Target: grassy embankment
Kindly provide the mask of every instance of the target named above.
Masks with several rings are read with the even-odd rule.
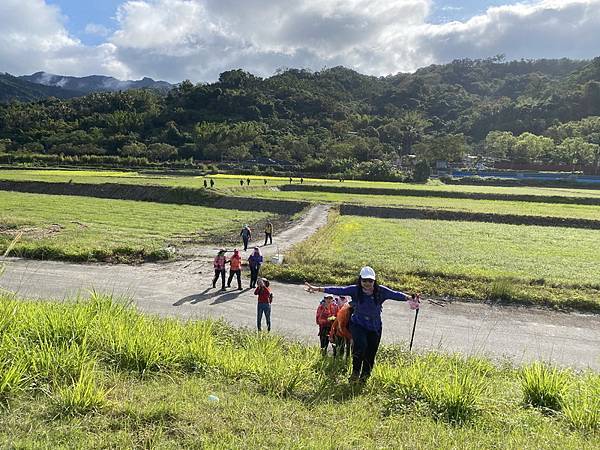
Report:
[[[84,197],[32,194],[0,191],[0,252],[4,251],[18,231],[23,231],[23,235],[12,251],[12,255],[42,259],[53,259],[79,261],[102,261],[125,262],[164,259],[171,255],[167,247],[179,245],[183,242],[225,244],[236,240],[240,225],[244,223],[255,223],[271,216],[267,213],[217,209],[205,207],[103,199]]]
[[[293,281],[308,281],[326,284],[347,284],[355,281],[357,269],[366,264],[374,267],[383,283],[411,292],[422,292],[428,295],[494,300],[600,312],[600,276],[596,267],[600,258],[600,231],[549,227],[523,226],[483,223],[416,220],[373,219],[332,214],[329,224],[308,240],[295,246],[286,256],[283,266],[265,265],[264,272],[267,277]]]
[[[25,302],[0,295],[0,446],[14,447],[123,448],[129,447],[292,448],[544,448],[579,449],[600,447],[600,375],[551,368],[538,363],[520,368],[496,366],[482,358],[409,353],[398,347],[382,347],[375,371],[366,386],[347,384],[348,365],[320,356],[317,348],[288,342],[276,336],[234,329],[220,322],[208,321],[186,323],[146,316],[98,294],[86,302],[70,303]]]
[[[600,206],[554,203],[545,203],[514,201],[460,199],[444,198],[432,196],[427,197],[359,194],[351,194],[323,192],[314,192],[267,190],[253,192],[253,196],[261,198],[311,201],[316,203],[353,204],[375,206],[421,208],[496,214],[507,214],[590,219],[600,221]]]
[[[139,184],[146,185],[151,184],[178,187],[203,187],[203,179],[215,179],[215,189],[240,187],[239,180],[251,179],[250,188],[264,187],[264,179],[268,180],[267,188],[289,183],[289,178],[281,177],[234,175],[221,174],[202,176],[182,176],[147,174],[131,171],[67,170],[32,170],[0,170],[0,180],[19,181],[71,182],[80,183],[106,183]],[[579,197],[600,197],[600,190],[579,189],[573,188],[523,187],[475,186],[463,185],[446,185],[435,180],[425,184],[389,182],[376,182],[347,180],[340,184],[337,180],[305,178],[305,184],[328,185],[347,187],[372,188],[405,189],[424,190],[434,192],[464,192],[518,195],[529,195]],[[294,177],[294,184],[298,183],[299,179]]]

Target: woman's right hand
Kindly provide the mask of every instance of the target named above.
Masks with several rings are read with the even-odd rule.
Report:
[[[305,291],[309,292],[310,293],[318,292],[319,288],[310,284],[307,282],[305,282],[305,288],[304,286]]]

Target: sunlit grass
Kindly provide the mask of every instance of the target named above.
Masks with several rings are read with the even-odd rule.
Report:
[[[226,242],[235,241],[242,223],[251,223],[269,217],[269,213],[218,209],[205,207],[83,197],[7,192],[0,191],[0,251],[4,251],[18,232],[22,232],[22,237],[14,246],[12,254],[48,259],[95,260],[117,260],[162,259],[168,257],[167,245],[187,240],[198,243],[219,240]]]
[[[308,280],[328,284],[341,284],[353,282],[359,267],[370,264],[378,273],[382,282],[410,291],[467,298],[541,303],[588,309],[600,304],[600,277],[596,265],[600,258],[600,230],[591,230],[465,222],[380,219],[333,215],[329,224],[305,242],[299,244],[286,254],[283,266],[266,265],[264,269],[266,276],[287,280],[301,281]]]
[[[0,311],[12,311],[10,325],[3,329],[0,350],[0,382],[3,413],[0,417],[0,441],[19,447],[59,446],[64,441],[77,448],[118,447],[197,447],[212,441],[229,448],[248,447],[341,448],[402,447],[409,439],[415,446],[477,448],[522,446],[573,448],[600,444],[592,395],[597,391],[597,375],[570,375],[573,382],[563,393],[563,413],[545,417],[523,403],[518,369],[496,366],[486,359],[429,353],[420,355],[408,352],[401,347],[382,347],[374,373],[365,385],[348,384],[348,363],[320,355],[317,348],[289,342],[278,336],[235,329],[222,322],[204,321],[190,323],[144,316],[119,301],[95,293],[90,300],[64,303],[28,302],[0,296]],[[314,434],[328,424],[343,427],[344,433]],[[86,318],[86,333],[79,331],[82,318]],[[139,356],[126,358],[133,363],[122,364],[122,355]]]
[[[342,203],[375,206],[415,208],[435,209],[481,213],[516,215],[523,215],[544,216],[566,218],[578,218],[600,220],[600,206],[553,203],[543,203],[516,201],[459,199],[423,196],[407,196],[354,194],[311,191],[294,191],[262,190],[252,194],[256,197],[306,201],[326,203]]]
[[[289,177],[252,175],[216,174],[212,175],[200,176],[154,174],[131,171],[72,170],[56,169],[42,170],[38,169],[18,170],[6,170],[0,170],[0,180],[20,180],[58,182],[102,183],[145,184],[199,188],[203,187],[204,179],[215,179],[215,189],[224,188],[240,187],[240,180],[251,180],[250,187],[264,186],[263,180],[268,180],[267,187],[289,184]],[[303,182],[309,184],[321,184],[348,187],[400,189],[409,189],[433,191],[466,192],[512,194],[590,197],[600,197],[600,190],[552,187],[513,187],[491,186],[447,185],[437,181],[426,183],[378,182],[354,180],[345,180],[341,184],[338,179],[315,178],[306,177]],[[301,177],[293,177],[293,184],[299,183]]]

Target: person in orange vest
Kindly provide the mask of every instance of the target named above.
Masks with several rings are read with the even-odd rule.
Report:
[[[344,352],[347,359],[350,355],[352,336],[348,326],[349,326],[350,318],[353,311],[353,306],[351,302],[349,303],[344,303],[338,311],[335,319],[333,322],[329,335],[329,339],[333,347],[333,357],[344,355]]]
[[[240,254],[238,250],[234,248],[233,254],[228,261],[230,265],[230,270],[227,285],[228,289],[231,285],[232,280],[235,274],[236,275],[238,287],[238,290],[242,290],[241,281],[241,262],[242,262]]]
[[[329,333],[333,322],[337,313],[337,307],[333,301],[333,295],[326,295],[323,300],[319,305],[316,312],[316,322],[319,327],[319,331],[318,335],[320,339],[320,344],[321,352],[326,355],[329,342]]]

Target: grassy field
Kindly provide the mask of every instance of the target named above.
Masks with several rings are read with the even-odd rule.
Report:
[[[600,206],[553,203],[541,203],[513,201],[459,199],[432,197],[352,194],[321,192],[312,192],[268,190],[260,190],[253,193],[254,197],[309,201],[324,203],[340,203],[376,206],[422,208],[483,213],[506,214],[577,218],[600,220]]]
[[[24,233],[11,254],[42,259],[61,259],[81,261],[101,260],[106,261],[122,261],[162,259],[169,257],[166,246],[181,244],[182,241],[200,242],[230,242],[236,238],[242,223],[255,223],[268,217],[267,213],[230,210],[191,206],[67,196],[19,193],[0,191],[0,253],[4,250],[19,231]]]
[[[320,356],[318,349],[286,341],[279,337],[232,328],[220,322],[207,321],[186,323],[144,316],[98,294],[88,302],[70,303],[23,302],[0,296],[0,408],[0,446],[14,448],[308,448],[312,449],[335,448],[550,448],[575,449],[600,447],[600,376],[596,373],[581,373],[535,364],[523,367],[496,366],[486,359],[434,354],[411,354],[401,347],[382,347],[374,373],[365,385],[348,384],[348,364]]]
[[[588,230],[465,222],[378,219],[332,215],[329,225],[308,240],[295,246],[287,255],[282,266],[266,266],[266,276],[287,280],[340,284],[354,282],[358,268],[368,263],[379,272],[382,282],[410,291],[417,291],[432,295],[449,295],[455,297],[530,302],[600,311],[600,275],[597,269],[600,258],[600,231]],[[385,239],[373,238],[385,235]]]
[[[203,187],[203,180],[212,178],[215,182],[215,189],[240,187],[240,180],[249,178],[251,182],[250,187],[259,186],[264,187],[264,179],[268,180],[267,186],[271,187],[289,183],[289,177],[280,177],[233,175],[222,174],[202,176],[182,176],[145,174],[131,171],[127,172],[111,171],[79,170],[0,170],[0,180],[21,180],[55,182],[60,182],[99,183],[146,184],[198,188]],[[375,182],[346,180],[342,184],[337,180],[304,178],[306,184],[323,184],[347,187],[409,189],[433,191],[467,192],[536,195],[578,197],[600,197],[600,190],[568,188],[532,187],[509,187],[448,185],[435,181],[424,184],[417,183]],[[294,183],[298,183],[300,178],[294,177]]]

